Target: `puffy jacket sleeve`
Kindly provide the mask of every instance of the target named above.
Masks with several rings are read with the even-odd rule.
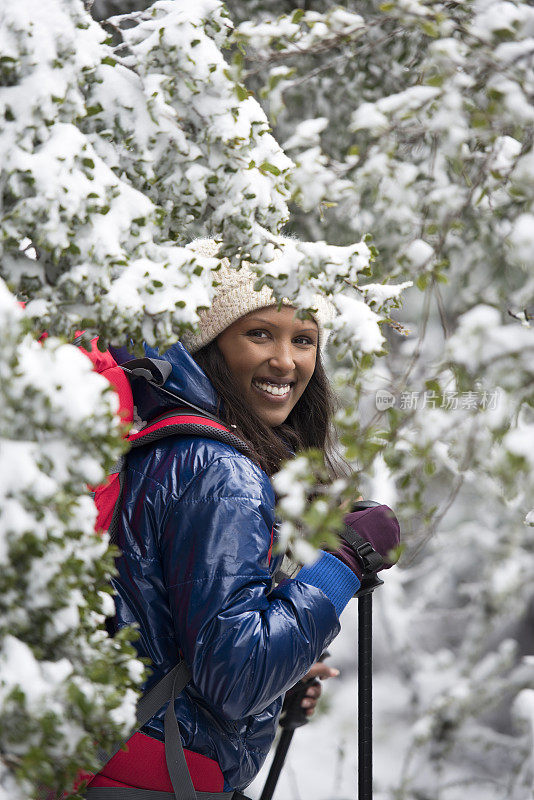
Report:
[[[274,518],[274,496],[268,477],[244,456],[229,455],[216,458],[195,477],[181,495],[168,500],[160,530],[160,548],[163,571],[177,642],[192,672],[193,682],[204,697],[230,719],[238,719],[259,712],[301,678],[339,631],[339,622],[334,605],[320,589],[297,580],[289,580],[273,591],[269,563]]]

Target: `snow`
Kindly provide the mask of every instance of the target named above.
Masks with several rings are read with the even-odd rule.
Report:
[[[494,147],[495,158],[493,164],[493,169],[502,172],[509,171],[516,161],[521,151],[522,147],[520,142],[512,137],[508,136],[503,136],[496,139]]]
[[[324,15],[307,9],[298,21],[293,22],[293,15],[282,14],[276,18],[267,19],[263,21],[243,21],[235,28],[238,36],[243,37],[260,56],[268,52],[269,46],[276,42],[277,48],[295,52],[310,49],[340,36],[347,37],[357,37],[365,27],[364,19],[358,14],[339,7],[335,7],[327,10]]]
[[[482,0],[478,0],[477,4],[480,10],[476,17],[476,27],[473,32],[478,36],[491,40],[495,32],[502,31],[507,29],[513,31],[516,26],[518,26],[532,16],[531,10],[508,0],[493,0],[489,3]]]
[[[430,244],[421,239],[415,239],[410,243],[405,252],[405,256],[412,265],[417,269],[421,268],[423,266],[429,266],[434,255],[434,250]]]
[[[47,707],[51,711],[58,710],[59,706],[58,700],[50,687],[58,687],[65,682],[72,672],[72,665],[65,659],[54,662],[37,661],[29,647],[23,642],[9,634],[5,636],[0,654],[0,671],[2,675],[2,682],[0,686],[0,703],[5,703],[8,696],[14,689],[22,690],[25,696],[25,703],[28,714],[36,713]]]
[[[292,553],[294,560],[300,563],[309,565],[314,563],[318,558],[318,549],[306,541],[301,539],[296,539],[292,545]]]
[[[517,428],[508,432],[504,438],[503,445],[511,452],[526,459],[533,469],[534,467],[534,425],[522,424],[520,423]]]
[[[125,730],[133,730],[136,726],[136,707],[139,695],[135,692],[131,690],[126,690],[123,701],[120,705],[110,711],[110,718],[117,726]]]
[[[366,300],[371,305],[375,304],[381,307],[389,300],[396,300],[400,299],[402,293],[413,285],[412,281],[407,281],[400,284],[369,284],[361,285],[360,289]]]
[[[366,129],[370,130],[373,134],[378,134],[388,129],[390,123],[387,117],[375,104],[369,103],[363,103],[353,112],[351,120],[351,130],[355,132],[359,130]]]
[[[513,225],[509,238],[512,245],[516,252],[518,259],[525,264],[531,263],[534,256],[534,214],[528,213],[523,213],[518,216]]]
[[[405,115],[416,111],[440,94],[440,89],[429,86],[414,86],[404,91],[381,99],[374,104],[368,103],[361,104],[352,115],[351,122],[351,130],[355,131],[363,129],[369,129],[375,134],[385,131],[391,123],[388,116],[401,112]]]
[[[338,314],[332,325],[334,333],[339,332],[345,338],[349,338],[363,353],[370,353],[380,351],[385,340],[378,325],[379,316],[357,297],[339,295],[334,299]]]
[[[528,724],[530,731],[530,737],[534,747],[534,690],[530,689],[525,689],[516,696],[513,705],[513,711],[517,718],[521,719]]]
[[[294,133],[282,146],[285,151],[292,149],[304,147],[311,147],[317,144],[321,133],[325,130],[328,125],[328,119],[324,117],[317,117],[317,118],[305,120],[298,125]]]

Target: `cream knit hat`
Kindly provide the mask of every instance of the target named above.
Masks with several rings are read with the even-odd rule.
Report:
[[[199,312],[199,333],[185,332],[182,336],[182,344],[192,353],[196,352],[214,339],[235,321],[253,311],[277,304],[277,301],[270,287],[264,285],[258,292],[253,289],[258,276],[247,265],[245,261],[239,271],[231,267],[228,259],[222,258],[220,268],[215,274],[218,285],[210,308]],[[318,326],[320,349],[324,349],[329,331],[324,328],[325,324],[333,319],[333,309],[330,303],[319,295],[315,295],[314,301],[317,311],[312,315]],[[196,239],[188,247],[203,256],[212,257],[216,256],[220,246],[213,239]],[[283,305],[293,305],[289,300],[283,299]]]

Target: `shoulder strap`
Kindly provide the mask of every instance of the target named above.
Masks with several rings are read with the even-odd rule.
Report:
[[[128,439],[133,449],[172,435],[205,437],[217,440],[235,447],[238,451],[250,457],[251,450],[248,444],[230,431],[219,422],[207,416],[181,408],[177,408],[163,414],[140,431],[129,436]]]
[[[230,445],[246,456],[251,457],[251,451],[247,443],[231,432],[220,423],[212,419],[180,409],[176,409],[161,416],[137,433],[130,435],[127,439],[133,449],[174,435],[206,437],[214,439]],[[114,472],[118,473],[119,491],[108,530],[110,544],[118,544],[118,526],[122,505],[126,457],[122,456]]]

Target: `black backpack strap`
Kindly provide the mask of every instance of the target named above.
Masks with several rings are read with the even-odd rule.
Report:
[[[164,718],[165,756],[168,770],[176,800],[196,800],[196,794],[187,765],[181,741],[179,726],[175,711],[174,700],[185,684],[179,686],[183,679],[179,670],[175,674],[170,696],[170,701],[167,707]]]
[[[248,457],[252,455],[250,446],[242,439],[231,432],[218,421],[211,417],[184,409],[178,408],[162,415],[149,423],[140,431],[129,436],[128,441],[133,449],[173,435],[186,436],[198,436],[217,440],[230,445]]]
[[[122,456],[110,474],[118,473],[119,487],[119,492],[114,507],[111,521],[108,528],[109,544],[118,545],[118,536],[119,524],[122,507],[122,503],[124,492],[126,458]]]
[[[163,359],[158,359],[146,357],[145,358],[133,359],[120,365],[124,372],[134,377],[143,378],[159,387],[162,387],[172,372],[172,367],[171,363]]]
[[[157,800],[161,797],[171,800],[199,800],[199,798],[229,800],[233,793],[197,793],[191,779],[181,741],[179,726],[175,712],[174,701],[190,680],[191,674],[185,661],[181,660],[139,700],[136,711],[137,727],[142,728],[159,710],[162,706],[168,703],[164,719],[164,742],[167,767],[174,793],[161,792],[139,789],[110,788],[109,793],[102,794],[103,788],[88,789],[86,793],[87,800],[104,800],[108,797],[112,800]],[[102,752],[100,760],[104,764],[108,762],[112,756]]]
[[[159,710],[169,699],[173,692],[175,698],[185,687],[191,678],[191,674],[187,665],[184,660],[181,660],[146,693],[142,696],[138,702],[136,710],[136,716],[137,724],[139,728],[143,727]]]

